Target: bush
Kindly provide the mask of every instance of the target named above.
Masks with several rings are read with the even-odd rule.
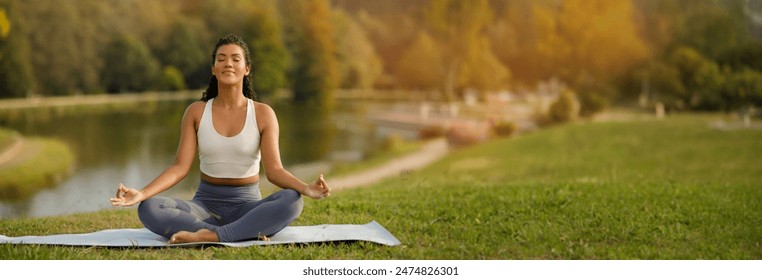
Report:
[[[571,121],[575,120],[579,114],[580,110],[580,106],[576,96],[572,90],[568,89],[563,89],[557,99],[552,103],[549,109],[548,116],[551,122],[555,123],[559,123]]]
[[[160,88],[163,90],[175,91],[176,90],[182,90],[186,89],[186,84],[182,72],[174,66],[166,66],[163,70]]]
[[[420,129],[418,133],[420,139],[424,140],[436,138],[445,136],[447,131],[447,129],[441,126],[431,126]]]
[[[514,134],[517,130],[518,128],[515,122],[511,121],[501,120],[497,120],[499,121],[495,121],[492,125],[492,132],[494,135],[503,137],[504,136],[510,136]]]

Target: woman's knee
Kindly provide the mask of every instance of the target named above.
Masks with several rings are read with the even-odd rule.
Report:
[[[298,191],[291,189],[284,189],[286,190],[283,190],[285,198],[292,201],[301,201],[302,199],[301,195]]]

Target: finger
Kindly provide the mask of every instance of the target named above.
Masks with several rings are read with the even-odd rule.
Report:
[[[118,200],[112,199],[111,200],[111,205],[114,206],[122,206],[123,204],[123,202]]]
[[[120,197],[120,194],[122,190],[124,187],[125,186],[121,183],[120,183],[117,189],[115,197]]]

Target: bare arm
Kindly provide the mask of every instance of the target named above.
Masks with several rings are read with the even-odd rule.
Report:
[[[293,189],[302,194],[317,199],[325,197],[329,195],[330,190],[322,175],[312,183],[307,184],[296,177],[283,167],[280,155],[279,144],[279,125],[275,113],[270,106],[260,103],[256,103],[257,118],[260,129],[261,136],[260,141],[260,148],[263,164],[267,178],[270,182],[282,188]]]
[[[117,191],[116,197],[110,199],[113,206],[131,206],[160,193],[172,187],[186,177],[193,163],[197,146],[196,129],[196,125],[203,111],[203,102],[196,102],[188,107],[185,112],[181,124],[180,142],[176,154],[175,161],[151,182],[140,191],[120,185]]]

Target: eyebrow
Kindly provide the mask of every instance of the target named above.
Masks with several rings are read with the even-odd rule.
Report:
[[[235,53],[231,54],[231,56],[242,56],[242,54],[240,53]],[[217,56],[227,56],[227,54],[223,53],[218,53]]]

